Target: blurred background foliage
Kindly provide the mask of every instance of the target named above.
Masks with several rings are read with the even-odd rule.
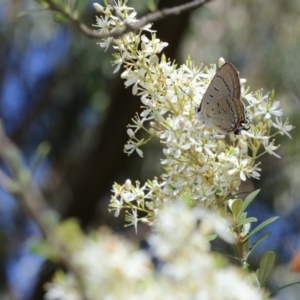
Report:
[[[126,126],[140,107],[139,99],[131,94],[131,89],[125,89],[119,74],[112,74],[111,58],[112,48],[105,52],[96,45],[97,41],[89,39],[68,24],[55,22],[53,12],[45,10],[32,0],[1,0],[0,5],[0,115],[4,129],[12,140],[22,151],[29,165],[50,145],[51,149],[45,158],[34,170],[34,179],[43,192],[50,206],[60,214],[61,218],[77,217],[84,231],[105,224],[120,232],[131,235],[131,229],[124,231],[122,217],[116,219],[108,211],[111,186],[115,181],[121,183],[127,179],[143,181],[160,175],[162,171],[159,160],[162,156],[161,145],[154,139],[144,150],[143,160],[135,154],[128,158],[122,150],[127,139]],[[234,64],[253,91],[262,88],[265,92],[275,89],[276,99],[281,101],[285,114],[296,127],[292,132],[292,140],[279,137],[282,145],[278,152],[282,158],[267,156],[261,160],[262,174],[260,181],[246,183],[243,189],[249,191],[255,188],[262,188],[261,192],[249,210],[249,215],[257,217],[260,222],[274,215],[279,215],[281,219],[268,228],[273,234],[251,255],[254,269],[262,252],[273,249],[277,255],[277,264],[269,280],[269,289],[274,290],[283,285],[299,280],[300,227],[299,218],[300,163],[299,159],[300,139],[298,110],[300,109],[300,0],[294,0],[229,0],[216,0],[201,8],[155,23],[158,38],[169,43],[165,51],[167,57],[180,63],[184,62],[189,54],[197,65],[217,63],[220,56]],[[39,234],[39,230],[18,205],[14,198],[0,189],[0,299],[42,299],[42,284],[53,271],[45,266],[43,258],[31,254],[28,245],[28,239]],[[95,21],[95,12],[91,1],[85,0],[80,19],[90,28]],[[128,5],[135,7],[141,16],[154,6],[156,1],[131,0]],[[296,285],[277,293],[277,299],[297,299],[300,287]],[[174,6],[189,1],[179,0],[160,0],[157,8]],[[142,228],[137,235],[142,239],[145,232]],[[60,1],[66,5],[72,4],[75,0]]]

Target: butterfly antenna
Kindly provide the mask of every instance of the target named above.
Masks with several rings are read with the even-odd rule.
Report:
[[[181,91],[190,98],[196,107],[200,105],[198,105],[196,104],[192,97],[185,92],[180,86],[178,86]]]

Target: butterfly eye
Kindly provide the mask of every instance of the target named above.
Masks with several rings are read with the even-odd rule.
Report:
[[[201,111],[201,107],[199,106],[195,108],[195,113],[197,114]]]

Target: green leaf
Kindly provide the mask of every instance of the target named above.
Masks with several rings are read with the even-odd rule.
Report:
[[[53,282],[61,284],[65,284],[66,280],[66,275],[62,270],[58,269],[55,273],[53,278]]]
[[[213,235],[206,236],[206,240],[209,242],[215,240],[217,238],[217,234],[211,234]]]
[[[257,222],[257,218],[253,217],[249,217],[249,218],[244,219],[238,222],[237,226],[239,227],[243,225],[248,223]]]
[[[276,256],[274,252],[270,251],[269,251],[265,253],[264,254],[260,262],[260,265],[258,271],[258,278],[259,282],[262,287],[265,286],[265,283],[268,276],[274,264]]]
[[[260,191],[260,189],[257,190],[248,195],[243,202],[242,209],[241,207],[240,214],[244,212],[254,199]]]
[[[246,236],[244,240],[246,241],[253,235],[268,225],[273,222],[280,217],[273,217],[271,218],[270,218],[263,222],[259,225],[252,231]]]
[[[56,251],[49,243],[45,241],[40,238],[31,238],[28,242],[29,249],[34,253],[45,257],[49,260],[53,262],[57,262],[59,258],[59,257]]]
[[[157,8],[158,0],[142,0],[150,11],[154,11],[158,9]]]
[[[79,16],[81,13],[86,7],[88,3],[88,1],[84,0],[77,0],[75,4],[74,10],[78,13]]]
[[[246,211],[245,213],[244,211],[243,214],[242,212],[238,218],[238,221],[246,219],[247,215]]]
[[[51,0],[54,4],[62,6],[65,5],[65,1],[63,0]]]
[[[42,6],[42,7],[47,9],[48,7],[49,9],[49,5],[46,0],[35,0],[35,2],[36,2]]]
[[[253,285],[254,286],[258,288],[259,289],[261,287],[259,282],[258,279],[257,274],[255,272],[251,272],[247,277],[247,280],[251,280],[250,281]]]
[[[55,13],[54,16],[54,21],[61,23],[65,23],[69,21],[67,17],[61,13]]]
[[[234,220],[237,220],[239,215],[241,211],[241,209],[243,205],[243,200],[241,199],[234,199],[230,207],[233,215]]]
[[[264,240],[270,235],[270,232],[265,232],[267,233],[262,234],[250,247],[247,254],[247,258],[248,258],[255,248]]]
[[[82,245],[84,241],[84,235],[80,226],[79,225],[78,220],[74,218],[70,218],[65,220],[58,225],[56,229],[56,233],[57,237],[61,242],[63,244],[67,247],[72,251],[73,250],[79,249]]]
[[[229,254],[226,252],[216,249],[212,249],[213,252],[220,253],[224,256],[225,256],[232,259],[232,260],[236,260],[239,264],[240,262],[240,258]]]

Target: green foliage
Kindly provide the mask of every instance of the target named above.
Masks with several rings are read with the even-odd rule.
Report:
[[[252,202],[259,192],[261,190],[256,190],[247,196],[244,201],[241,199],[236,199],[232,201],[229,205],[232,213],[234,224],[232,229],[236,234],[238,238],[237,241],[236,246],[240,260],[245,264],[249,256],[257,246],[269,236],[270,232],[264,233],[255,240],[252,245],[249,246],[249,241],[250,237],[266,227],[266,226],[275,221],[279,217],[273,217],[266,220],[259,225],[254,229],[250,232],[251,223],[257,222],[257,218],[253,217],[247,217],[247,212],[245,211]]]
[[[41,238],[33,238],[28,241],[29,249],[34,253],[38,255],[42,256],[46,258],[50,261],[54,262],[58,262],[59,260],[59,256],[57,252],[53,247],[53,246],[48,243],[47,241]]]
[[[76,1],[70,0],[35,0],[36,2],[46,9],[51,9],[57,12],[54,15],[54,20],[60,22],[66,22],[71,20],[67,17],[71,15],[72,19],[77,19],[85,9],[87,5],[88,1],[84,0],[74,0]]]
[[[243,202],[243,204],[240,211],[240,214],[244,212],[258,194],[260,191],[260,189],[257,190],[248,195]]]
[[[259,225],[252,231],[249,233],[245,239],[246,242],[251,236],[252,236],[256,233],[264,228],[271,223],[278,219],[280,217],[272,217],[268,219],[263,222]]]
[[[62,13],[58,13],[60,12],[56,13],[55,13],[53,17],[54,19],[54,21],[61,23],[65,23],[69,21],[67,20],[69,20],[67,16],[66,16]]]
[[[71,253],[81,248],[84,244],[84,239],[85,237],[83,231],[82,231],[78,222],[75,218],[71,218],[58,223],[56,222],[56,226],[53,232],[56,238],[60,242],[64,249]],[[42,238],[32,238],[29,242],[29,246],[31,251],[39,255],[43,256],[51,261],[56,262],[58,261],[60,256],[52,243]],[[49,221],[54,222],[53,215],[47,222],[48,226]],[[48,227],[53,227],[52,225]]]
[[[270,235],[270,232],[267,232],[263,234],[249,247],[249,249],[247,255],[248,258],[250,255],[256,247]]]
[[[157,10],[157,7],[159,0],[142,0],[150,11],[154,11]]]
[[[59,283],[64,283],[64,282],[66,279],[66,274],[61,270],[57,270],[55,273],[53,280],[54,282]]]
[[[265,286],[265,283],[268,276],[270,272],[273,267],[275,261],[275,257],[276,257],[275,253],[271,251],[267,251],[269,252],[265,252],[260,262],[259,268],[256,273],[260,284],[260,286]]]
[[[58,236],[57,237],[61,242],[63,244],[68,248],[71,250],[75,250],[81,247],[83,243],[84,239],[84,234],[78,222],[79,221],[74,218],[70,218],[65,220],[58,225],[54,233]]]
[[[74,10],[78,12],[79,15],[84,11],[88,3],[88,1],[84,0],[78,0],[75,2],[74,9]]]
[[[48,1],[46,0],[35,0],[35,2],[36,2],[42,6],[43,8],[48,9],[49,7]]]

